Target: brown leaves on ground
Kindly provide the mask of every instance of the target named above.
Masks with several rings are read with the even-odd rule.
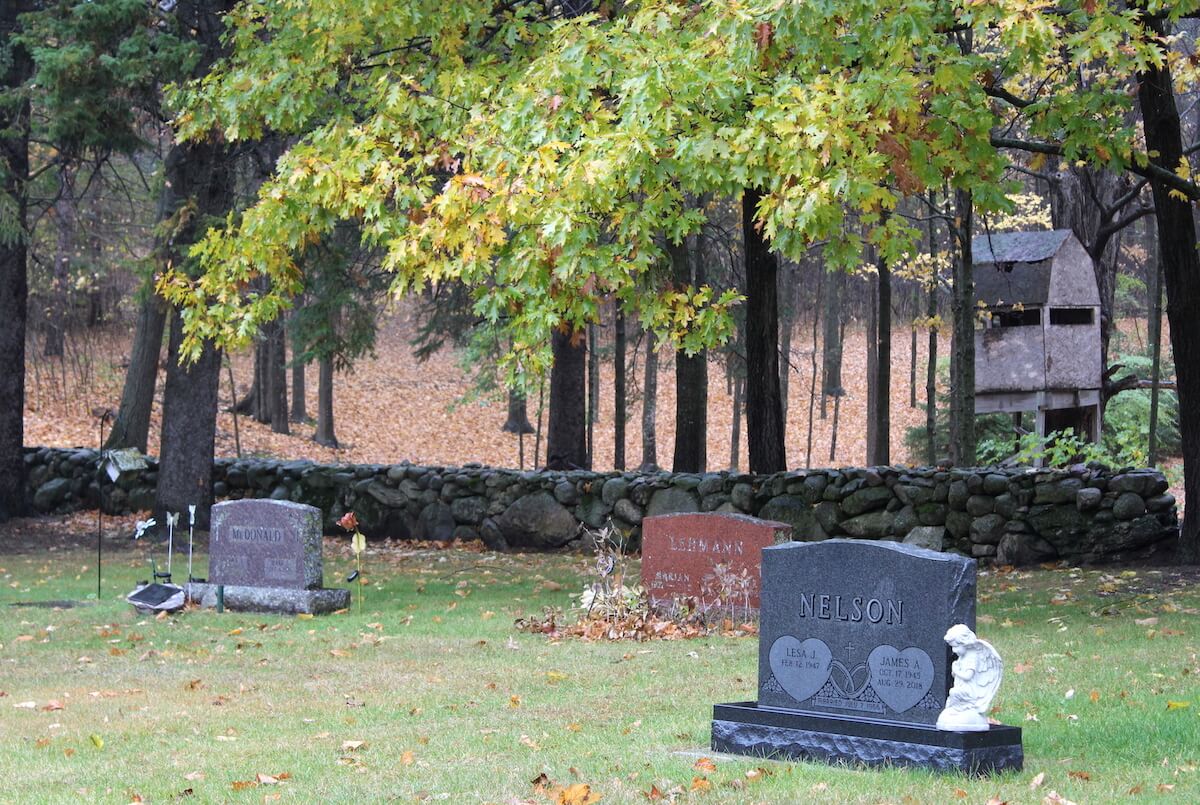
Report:
[[[567,786],[558,786],[543,772],[530,781],[535,793],[544,795],[555,805],[594,805],[602,800],[602,795],[592,789],[588,783],[578,783]]]
[[[572,637],[587,641],[623,641],[680,640],[715,636],[734,637],[756,636],[758,632],[757,625],[750,623],[735,624],[729,619],[710,624],[695,618],[677,620],[653,613],[629,615],[621,618],[582,617],[573,624],[559,623],[560,614],[548,608],[541,617],[533,616],[518,619],[513,623],[519,631],[545,635],[553,640]]]

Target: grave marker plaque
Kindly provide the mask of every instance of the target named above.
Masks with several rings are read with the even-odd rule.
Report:
[[[996,725],[984,733],[942,732],[935,727],[951,684],[952,652],[943,637],[953,624],[975,625],[976,561],[953,554],[941,553],[893,542],[836,539],[813,543],[790,543],[763,549],[758,701],[717,705],[714,709],[713,748],[734,753],[873,764],[905,764],[978,773],[1022,766],[1020,729]]]
[[[268,500],[240,500],[223,502],[212,506],[209,581],[214,584],[275,588],[316,589],[322,587],[321,514],[319,509],[295,502]]]
[[[762,549],[790,538],[791,527],[787,524],[734,513],[713,512],[709,513],[682,513],[648,517],[643,520],[642,554],[642,582],[653,606],[668,606],[679,600],[695,600],[702,610],[719,603],[756,610],[760,604],[760,570]]]

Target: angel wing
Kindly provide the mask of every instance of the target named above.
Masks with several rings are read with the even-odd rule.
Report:
[[[976,671],[972,680],[978,700],[983,711],[988,709],[1001,684],[1003,673],[1003,662],[1001,657],[991,644],[979,638],[971,648],[975,655],[975,663]]]

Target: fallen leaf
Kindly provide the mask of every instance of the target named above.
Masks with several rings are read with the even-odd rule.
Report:
[[[592,791],[589,784],[583,783],[577,783],[563,789],[557,794],[556,805],[591,805],[602,800],[601,795]]]
[[[551,670],[546,672],[545,676],[549,684],[556,684],[561,681],[568,679],[570,675],[559,671]]]
[[[1167,711],[1190,708],[1191,702],[1189,701],[1167,701]]]
[[[1031,663],[1017,662],[1013,669],[1014,673],[1018,674],[1022,674],[1033,669],[1033,665]]]
[[[194,679],[185,684],[185,688],[192,691],[201,689],[205,685],[201,679]]]
[[[1068,777],[1083,781],[1091,781],[1091,774],[1086,771],[1080,771],[1072,770],[1068,772]]]
[[[703,777],[697,776],[693,778],[693,780],[689,790],[695,791],[706,792],[711,790],[713,784]]]
[[[1156,790],[1160,793],[1168,793],[1174,790],[1175,784],[1160,783],[1156,786]]]
[[[36,701],[27,701],[25,702],[14,703],[12,706],[19,709],[36,709]]]
[[[964,789],[960,788],[955,788],[953,793],[956,798],[966,798],[968,794]]]
[[[414,762],[415,756],[413,751],[409,750],[405,750],[401,755],[400,762],[401,760],[402,765],[410,765]]]
[[[350,652],[340,649],[332,649],[328,652],[333,656],[343,658],[351,656]]]
[[[277,776],[261,773],[257,773],[255,779],[259,785],[273,785],[278,784],[279,780]]]
[[[246,781],[233,781],[231,784],[232,790],[239,791],[255,787],[259,784],[254,780],[248,780]]]
[[[54,711],[63,710],[64,706],[60,700],[50,700],[40,709],[43,711]]]
[[[517,695],[510,696],[509,705],[512,708],[518,708],[521,704],[521,696]]]
[[[356,751],[360,749],[366,748],[367,745],[365,741],[359,740],[344,740],[341,745],[341,751]]]
[[[185,775],[185,779],[189,781],[199,781],[204,780],[205,776],[201,771],[195,771]]]
[[[716,771],[717,767],[714,761],[707,757],[701,757],[694,763],[693,768],[697,770],[712,773]]]
[[[1149,618],[1135,619],[1135,625],[1142,627],[1151,627],[1157,625],[1159,621],[1159,617],[1147,617]]]
[[[642,793],[648,801],[658,801],[664,799],[664,796],[660,789],[654,784],[652,784],[650,790]]]
[[[92,733],[89,737],[94,746],[98,749],[103,749],[104,745],[104,741],[102,737],[96,733]]]
[[[1064,797],[1052,789],[1043,799],[1043,805],[1077,805],[1074,802]]]
[[[1089,698],[1092,703],[1096,703],[1100,700],[1101,696],[1100,692],[1094,689],[1089,692]]]

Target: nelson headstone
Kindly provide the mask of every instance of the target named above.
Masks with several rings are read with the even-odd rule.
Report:
[[[977,773],[1022,766],[1020,729],[1000,726],[976,734],[939,731],[935,726],[950,687],[952,654],[943,637],[955,623],[975,627],[976,563],[971,559],[887,541],[829,540],[815,543],[789,543],[763,549],[758,701],[719,705],[714,708],[713,747],[721,751],[802,759],[917,765]]]

